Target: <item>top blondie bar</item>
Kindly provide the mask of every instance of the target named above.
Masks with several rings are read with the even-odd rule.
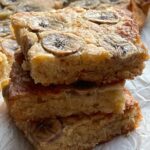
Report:
[[[34,80],[35,83],[40,83],[46,86],[52,84],[70,84],[79,80],[95,82],[99,84],[103,84],[115,82],[126,79],[132,79],[136,76],[141,74],[144,67],[144,62],[148,57],[147,51],[143,45],[140,39],[138,27],[132,18],[132,16],[129,11],[122,10],[115,8],[107,8],[99,10],[88,10],[75,7],[77,8],[67,8],[59,10],[52,10],[49,12],[40,12],[18,13],[12,16],[11,20],[15,35],[18,42],[25,57],[24,63],[21,65],[25,70],[29,70],[31,76]]]

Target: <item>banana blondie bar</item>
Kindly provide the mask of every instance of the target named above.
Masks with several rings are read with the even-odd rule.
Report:
[[[35,11],[33,12],[42,11],[48,11],[53,8],[55,9],[59,9],[63,7],[63,5],[65,2],[65,0],[0,0],[0,20],[3,19],[9,18],[10,16],[11,15],[18,12],[26,12]]]
[[[70,84],[79,80],[86,81],[96,82],[99,84],[103,84],[115,82],[126,79],[132,79],[136,76],[141,74],[144,67],[144,63],[148,56],[147,51],[141,41],[139,34],[138,27],[132,18],[130,13],[127,11],[111,8],[100,10],[87,10],[80,8],[68,8],[60,10],[55,10],[48,12],[43,12],[19,13],[12,16],[12,25],[18,42],[25,57],[22,67],[26,70],[29,70],[31,76],[36,84],[40,83],[45,86],[52,84]]]
[[[89,114],[99,112],[112,113],[123,113],[125,106],[124,86],[124,82],[117,83],[113,85],[109,85],[101,87],[91,83],[77,83],[70,85],[62,85],[51,86],[45,87],[41,85],[35,85],[28,72],[24,71],[21,67],[22,56],[19,52],[16,55],[17,62],[14,63],[10,76],[11,80],[8,86],[3,89],[3,93],[10,112],[11,116],[18,120],[37,120],[50,117],[55,117],[59,116],[64,117],[76,114]]]
[[[120,135],[129,133],[129,132],[134,130],[138,125],[140,120],[141,120],[141,112],[138,103],[134,101],[132,96],[127,92],[126,95],[126,108],[123,114],[108,114],[98,113],[91,115],[69,116],[71,117],[51,119],[41,120],[37,122],[35,121],[22,121],[14,120],[17,126],[25,135],[30,142],[34,145],[37,150],[85,150],[94,148],[97,144],[109,141],[110,140],[114,137]]]
[[[87,9],[99,9],[99,10],[104,8],[107,7],[117,7],[121,9],[127,9],[131,11],[137,22],[140,28],[140,30],[143,26],[145,22],[148,11],[148,8],[150,4],[147,0],[114,0],[116,1],[112,0],[76,0],[72,2],[70,2],[69,6],[74,7],[81,7]]]
[[[36,11],[34,12],[41,11],[48,11],[53,8],[62,8],[63,6],[63,1],[59,0],[54,0],[56,1],[50,0],[0,0],[0,52],[7,56],[6,61],[5,60],[3,64],[1,61],[1,71],[5,70],[7,72],[7,76],[9,76],[9,73],[11,69],[12,64],[14,60],[14,53],[19,47],[16,42],[13,34],[12,31],[10,20],[10,16],[18,12],[25,12]],[[8,67],[4,69],[4,64],[7,60],[8,64]],[[0,80],[4,78],[3,76]],[[5,76],[6,78],[6,74],[5,72]],[[3,74],[2,71],[1,74]],[[2,56],[1,59],[3,58]]]

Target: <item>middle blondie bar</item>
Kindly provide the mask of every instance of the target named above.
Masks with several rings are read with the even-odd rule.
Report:
[[[123,113],[125,106],[124,88],[123,87],[124,83],[122,82],[112,85],[103,86],[99,86],[95,84],[89,83],[78,83],[70,85],[60,85],[52,86],[45,87],[39,84],[35,84],[27,71],[23,71],[21,67],[22,56],[18,53],[16,56],[16,61],[13,66],[10,77],[11,79],[9,86],[6,86],[3,91],[3,94],[7,103],[10,113],[15,119],[20,120],[37,120],[50,117],[58,117],[56,116],[64,117],[72,115],[81,114],[90,114],[98,112],[111,113]]]

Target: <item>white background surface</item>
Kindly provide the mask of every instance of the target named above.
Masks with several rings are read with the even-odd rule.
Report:
[[[150,61],[146,62],[146,67],[144,71],[142,76],[138,77],[133,81],[128,81],[126,85],[128,89],[132,92],[133,96],[138,100],[142,109],[143,117],[143,119],[138,129],[130,134],[128,137],[124,136],[120,136],[105,144],[103,144],[97,147],[96,150],[150,150]],[[23,136],[16,128],[11,121],[7,114],[7,110],[5,105],[3,102],[2,98],[0,98],[0,150],[31,150],[33,149],[29,143],[25,140]],[[144,28],[142,34],[142,38],[145,44],[149,49],[149,54],[150,52],[150,15],[149,15],[147,23]]]

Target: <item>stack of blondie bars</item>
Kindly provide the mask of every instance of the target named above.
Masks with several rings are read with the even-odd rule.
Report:
[[[98,144],[108,141],[114,137],[119,135],[126,134],[135,129],[138,125],[141,118],[141,111],[138,103],[124,86],[125,80],[132,79],[142,73],[144,67],[144,63],[148,58],[148,53],[141,41],[139,33],[139,26],[134,19],[134,15],[125,8],[126,4],[122,3],[115,6],[98,5],[96,2],[87,3],[88,8],[86,8],[83,1],[74,2],[64,9],[54,10],[54,9],[47,12],[21,12],[11,16],[11,22],[14,34],[18,44],[20,45],[20,50],[15,53],[15,58],[10,75],[11,79],[9,83],[3,86],[3,95],[7,104],[10,114],[16,125],[25,135],[32,144],[39,150],[85,150],[94,148]],[[94,9],[96,6],[101,7],[98,9]]]

